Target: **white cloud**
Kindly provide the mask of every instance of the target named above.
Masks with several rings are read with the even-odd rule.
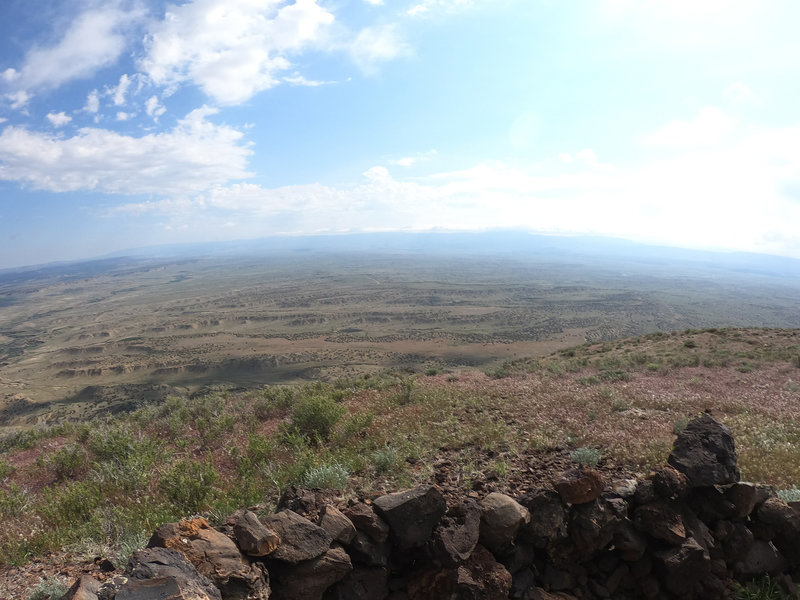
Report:
[[[112,6],[88,10],[77,16],[71,23],[58,42],[52,45],[35,47],[28,51],[20,68],[16,71],[9,69],[6,73],[13,72],[12,82],[21,90],[44,88],[55,88],[68,81],[91,76],[100,69],[115,63],[125,48],[126,44],[125,30],[141,17],[142,12],[126,12]]]
[[[736,123],[734,119],[716,107],[706,107],[701,109],[697,117],[690,121],[674,120],[646,138],[645,143],[652,146],[708,146],[717,144],[723,140],[727,134],[732,131]]]
[[[474,0],[423,0],[415,4],[406,10],[406,14],[410,16],[419,16],[428,14],[434,11],[445,10],[449,11],[474,5]]]
[[[58,113],[48,113],[46,116],[49,121],[56,127],[61,127],[69,123],[73,118],[69,116],[62,112]]]
[[[726,88],[723,93],[725,99],[734,104],[759,104],[761,99],[747,86],[740,82],[735,82]]]
[[[411,50],[409,45],[404,41],[397,31],[396,27],[392,25],[386,25],[377,27],[368,27],[361,30],[350,46],[350,53],[353,61],[364,74],[373,74],[377,71],[380,64],[410,54]]]
[[[99,110],[99,94],[97,90],[94,90],[88,94],[85,106],[84,106],[83,110],[87,112],[93,113],[97,113]]]
[[[133,115],[132,113],[128,113],[123,111],[120,111],[116,113],[116,120],[119,121],[125,121],[132,117]]]
[[[437,155],[436,150],[431,150],[426,152],[390,160],[387,162],[392,165],[406,167],[410,167],[420,162],[426,161],[431,159]]]
[[[105,129],[83,128],[73,137],[64,139],[14,126],[6,127],[0,134],[0,180],[15,181],[26,184],[33,188],[58,192],[84,190],[121,194],[147,194],[180,196],[200,193],[214,186],[250,176],[245,167],[251,151],[242,141],[242,133],[229,127],[211,123],[207,119],[215,110],[204,107],[189,113],[172,131],[140,137],[125,136]]]
[[[330,84],[336,82],[330,81],[309,80],[302,75],[295,72],[291,76],[283,77],[283,81],[292,85],[296,86],[317,87]]]
[[[150,116],[155,120],[159,120],[157,119],[166,112],[166,108],[160,104],[158,97],[154,95],[152,96],[146,101],[145,106],[146,113]]]
[[[278,7],[279,1],[257,2],[253,0],[197,0],[178,6],[171,5],[164,20],[153,27],[146,41],[146,55],[140,63],[141,68],[157,85],[174,86],[190,80],[218,103],[229,105],[243,103],[255,94],[278,84],[278,75],[291,67],[289,55],[318,41],[325,27],[334,21],[333,14],[317,4],[317,0],[300,0]]]
[[[366,3],[375,6],[379,6],[384,4],[384,0],[364,0]]]
[[[33,96],[24,90],[18,90],[18,91],[10,93],[5,94],[4,96],[9,102],[12,109],[16,110],[24,108],[32,97]]]
[[[108,93],[112,96],[114,105],[117,106],[121,106],[125,104],[125,96],[131,83],[131,80],[127,74],[123,74],[120,79],[118,85],[109,89]]]

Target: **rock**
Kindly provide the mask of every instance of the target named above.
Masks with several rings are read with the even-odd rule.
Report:
[[[516,543],[510,553],[495,558],[502,564],[503,564],[512,576],[518,572],[530,566],[534,562],[535,551],[533,547],[527,544]]]
[[[717,487],[701,487],[692,490],[687,501],[688,504],[701,520],[713,526],[718,520],[731,518],[735,512],[735,506],[726,497],[722,490]]]
[[[703,582],[710,578],[710,559],[699,544],[692,538],[687,538],[681,546],[654,553],[656,563],[662,574],[661,580],[666,588],[674,594],[681,598],[695,598],[701,593]]]
[[[281,540],[281,544],[270,554],[270,558],[280,560],[291,564],[295,564],[318,557],[327,552],[333,539],[328,532],[291,510],[286,509],[268,517],[264,520],[266,526],[275,532]]]
[[[97,594],[101,588],[101,583],[89,575],[84,575],[77,579],[67,592],[60,600],[97,600]]]
[[[733,485],[725,491],[725,497],[731,504],[733,508],[733,516],[740,519],[743,519],[749,516],[755,508],[758,497],[758,490],[755,484],[747,482],[740,482]]]
[[[262,557],[270,554],[277,548],[281,541],[278,535],[263,524],[252,511],[242,510],[233,514],[227,521],[225,526],[230,527],[234,538],[241,551],[249,556]]]
[[[377,515],[371,507],[363,503],[356,503],[343,511],[344,515],[351,520],[356,529],[365,533],[373,540],[377,542],[383,542],[388,539],[389,531],[389,527],[387,523]]]
[[[345,545],[349,544],[356,535],[356,529],[351,520],[335,507],[331,505],[327,505],[322,508],[319,526],[326,530],[334,540]]]
[[[755,525],[764,525],[771,530],[772,541],[777,548],[790,562],[795,569],[800,568],[800,546],[797,542],[800,537],[800,512],[777,497],[771,497],[762,504],[754,513],[758,521],[752,525],[756,534]]]
[[[533,600],[536,596],[536,580],[534,572],[530,568],[519,571],[512,578],[512,586],[509,597],[513,600]]]
[[[131,556],[125,571],[128,579],[118,587],[115,598],[121,600],[152,600],[158,598],[185,598],[195,600],[223,600],[220,591],[215,587],[210,579],[198,572],[194,565],[178,550],[160,547],[154,547],[134,552]],[[113,586],[113,582],[107,585]]]
[[[391,544],[388,540],[380,541],[376,541],[363,531],[357,530],[356,535],[347,547],[350,555],[354,562],[369,567],[388,567],[391,554]]]
[[[724,558],[727,563],[734,565],[739,562],[743,561],[755,541],[753,534],[745,524],[741,523],[732,523],[730,527],[730,531],[722,545]]]
[[[591,502],[597,499],[603,491],[604,484],[601,474],[593,469],[575,468],[569,470],[561,475],[554,483],[554,487],[559,494],[563,502],[567,504],[581,504]]]
[[[513,499],[502,493],[492,492],[480,502],[481,510],[481,516],[479,536],[480,543],[496,555],[503,554],[509,551],[512,547],[517,533],[522,526],[530,522],[530,514],[528,510]]]
[[[468,559],[479,540],[481,509],[474,500],[468,499],[465,502],[449,509],[433,533],[431,544],[431,549],[433,557],[446,567],[454,567]]]
[[[601,498],[592,502],[573,506],[570,512],[569,523],[569,535],[575,547],[577,558],[581,561],[591,558],[609,545],[627,514],[627,504],[620,498],[608,500]]]
[[[462,600],[508,600],[513,578],[504,567],[497,562],[488,550],[478,545],[468,560],[460,566],[449,569],[429,569],[416,574],[408,583],[408,600],[430,600],[435,599]]]
[[[620,479],[612,481],[611,488],[613,493],[626,500],[633,498],[635,496],[639,483],[636,479]]]
[[[302,515],[315,515],[324,504],[324,498],[320,493],[312,490],[290,486],[281,496],[278,502],[277,511],[287,509]]]
[[[681,514],[670,505],[662,501],[651,502],[651,503],[639,506],[634,511],[634,523],[637,529],[657,539],[663,540],[672,545],[680,546],[685,540],[687,535]]]
[[[320,600],[327,589],[337,582],[343,579],[352,569],[352,564],[350,558],[342,548],[332,548],[322,555],[307,561],[291,566],[279,568],[274,575],[275,589],[273,600]]]
[[[441,493],[434,486],[421,486],[411,490],[385,495],[374,500],[374,507],[387,523],[399,549],[406,550],[424,545],[431,536],[433,530],[444,515],[447,509],[446,503]]]
[[[771,543],[763,541],[753,541],[750,545],[745,547],[746,551],[741,561],[735,564],[734,569],[736,577],[742,580],[748,580],[764,574],[775,575],[783,572],[787,565],[786,560]]]
[[[389,596],[388,579],[388,570],[384,568],[377,568],[357,567],[332,588],[325,600],[384,600]]]
[[[179,551],[194,565],[199,573],[209,578],[220,591],[223,599],[238,600],[266,600],[270,593],[268,574],[262,564],[252,564],[244,558],[235,544],[228,536],[210,527],[204,519],[199,518],[160,526],[152,536],[149,547],[159,546]]]
[[[729,484],[738,482],[740,478],[734,442],[730,429],[706,412],[689,422],[683,432],[677,436],[672,452],[668,459],[668,463],[686,476],[691,487],[697,487]]]
[[[638,530],[634,526],[629,519],[623,519],[619,526],[614,533],[613,540],[614,545],[618,550],[622,559],[628,562],[635,562],[641,560],[644,555],[647,548],[647,538]]]
[[[531,516],[529,524],[523,526],[519,534],[521,539],[533,544],[537,548],[543,549],[556,541],[567,537],[567,513],[558,493],[549,489],[537,489],[526,494],[519,499],[520,504],[528,509]]]
[[[687,477],[676,469],[667,465],[665,465],[656,469],[652,475],[653,487],[656,496],[669,501],[677,501],[683,499],[687,494],[689,486]]]

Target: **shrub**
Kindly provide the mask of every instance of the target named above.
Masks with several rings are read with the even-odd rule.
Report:
[[[15,469],[13,465],[4,460],[0,459],[0,480],[3,480],[9,476],[13,473]]]
[[[582,447],[573,451],[570,455],[571,460],[578,465],[592,467],[597,465],[600,461],[601,457],[601,453],[595,448]]]
[[[394,470],[399,463],[400,457],[396,448],[387,445],[383,448],[374,451],[371,456],[373,466],[378,474],[388,473]]]
[[[305,473],[303,477],[303,486],[313,489],[335,489],[340,490],[345,489],[349,475],[349,471],[337,461],[326,465],[309,468]]]
[[[171,469],[162,478],[160,486],[167,498],[182,509],[191,513],[196,513],[207,507],[208,501],[214,491],[214,487],[219,477],[210,458],[206,463],[190,459],[184,459],[175,463]]]
[[[27,596],[27,600],[55,600],[59,599],[66,594],[69,588],[65,583],[51,576],[48,576],[44,579],[40,578],[38,583]]]
[[[330,436],[333,426],[339,421],[346,411],[344,407],[327,396],[321,395],[312,395],[301,400],[294,408],[292,412],[292,424],[297,431],[313,440],[327,441]]]
[[[779,490],[776,494],[785,502],[800,502],[800,489],[797,488],[795,484],[791,488]]]
[[[673,433],[676,435],[680,435],[686,428],[689,423],[690,419],[686,416],[682,416],[677,419],[673,426]]]
[[[53,471],[58,480],[62,480],[75,477],[86,465],[88,458],[87,452],[78,444],[72,443],[66,445],[50,454],[45,461],[46,466]]]

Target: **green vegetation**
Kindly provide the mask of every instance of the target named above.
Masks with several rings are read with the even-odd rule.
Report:
[[[598,449],[585,447],[580,447],[571,452],[570,459],[575,463],[581,466],[590,467],[598,466],[602,455]]]
[[[40,578],[39,582],[29,594],[26,600],[56,600],[61,598],[68,590],[69,585],[53,577],[49,576],[43,579]]]

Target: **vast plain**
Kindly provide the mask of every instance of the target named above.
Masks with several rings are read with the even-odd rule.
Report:
[[[201,393],[211,387],[240,388],[376,374],[387,371],[426,372],[465,367],[491,371],[507,361],[548,354],[562,348],[655,332],[719,326],[800,327],[800,288],[797,261],[656,249],[627,243],[609,244],[593,240],[490,234],[410,236],[384,235],[302,239],[262,246],[181,249],[0,272],[0,426],[26,426],[82,419],[162,401],[169,395]]]

